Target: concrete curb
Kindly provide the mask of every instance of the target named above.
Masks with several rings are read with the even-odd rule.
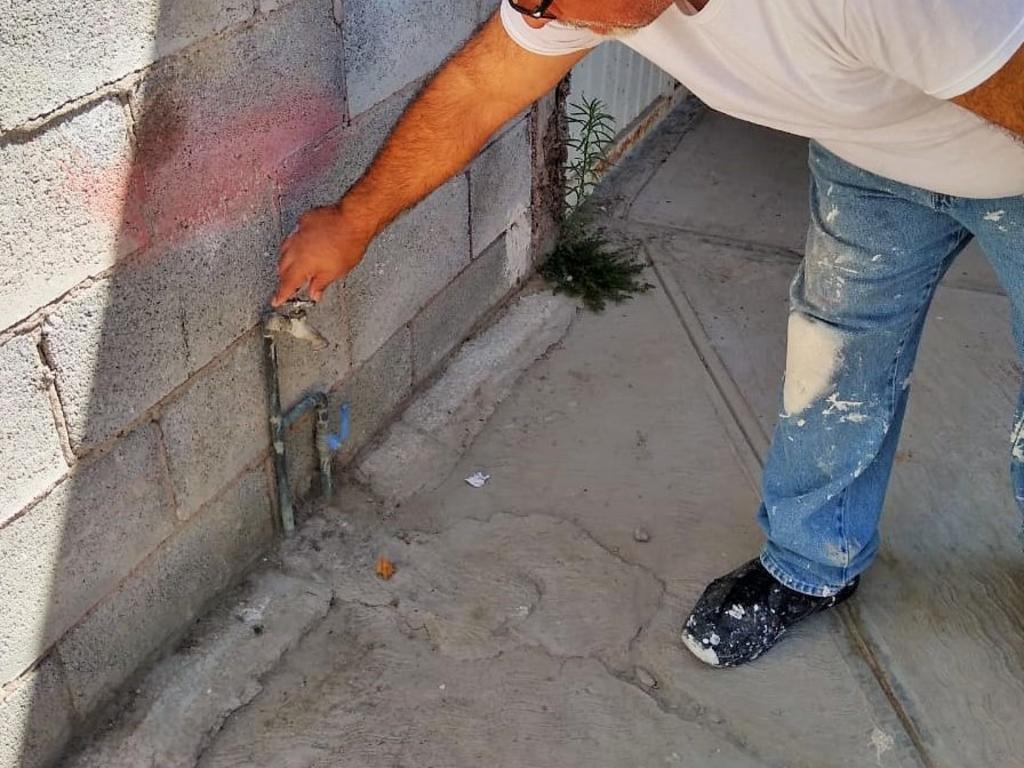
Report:
[[[130,707],[113,730],[103,733],[66,765],[72,768],[193,768],[207,743],[233,712],[246,705],[263,689],[259,678],[274,668],[282,656],[327,615],[332,601],[332,591],[322,584],[277,572],[265,572],[257,575],[240,600],[204,618],[186,644],[171,656],[159,663],[144,679]]]
[[[522,374],[565,336],[577,311],[575,301],[545,291],[522,296],[492,325],[462,347],[439,378],[413,400],[399,420],[392,425],[373,449],[364,456],[354,471],[356,479],[364,484],[388,506],[394,506],[415,495],[435,487],[447,477],[463,453]]]

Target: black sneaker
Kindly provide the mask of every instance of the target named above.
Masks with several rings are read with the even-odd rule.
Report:
[[[812,615],[836,606],[851,596],[859,585],[859,577],[844,587],[836,596],[815,598],[790,589],[780,583],[755,559],[711,583],[697,602],[682,631],[682,641],[698,659],[714,667],[730,667],[753,661],[776,644],[788,629]]]

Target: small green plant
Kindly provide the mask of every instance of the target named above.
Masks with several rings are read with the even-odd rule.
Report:
[[[641,276],[646,267],[628,249],[611,249],[601,234],[583,234],[572,240],[560,241],[541,269],[541,273],[554,287],[555,293],[564,293],[581,299],[586,307],[592,311],[599,312],[606,308],[607,302],[620,303],[653,288]]]
[[[573,133],[567,144],[571,153],[565,169],[566,192],[565,207],[560,241],[539,272],[554,286],[555,293],[563,293],[580,298],[588,309],[597,312],[602,311],[609,301],[619,303],[654,287],[641,278],[645,265],[629,250],[612,248],[604,236],[594,229],[586,203],[598,181],[599,174],[607,163],[607,151],[614,138],[614,119],[599,99],[588,100],[584,98],[581,103],[570,105],[568,117]]]
[[[570,128],[570,137],[567,142],[569,153],[566,169],[566,200],[568,217],[579,214],[581,207],[596,186],[599,174],[607,158],[607,150],[615,138],[614,117],[605,111],[605,104],[599,99],[588,100],[584,97],[581,103],[569,104],[568,121]]]

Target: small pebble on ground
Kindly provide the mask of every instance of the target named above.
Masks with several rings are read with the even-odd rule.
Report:
[[[641,685],[647,688],[658,688],[658,682],[650,672],[641,667],[636,667],[636,678]]]

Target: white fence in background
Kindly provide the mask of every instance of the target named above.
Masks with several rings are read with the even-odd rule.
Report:
[[[617,42],[603,44],[593,51],[573,69],[571,80],[570,103],[580,103],[584,97],[588,99],[598,98],[606,105],[606,111],[614,117],[616,131],[621,132],[653,102],[660,96],[671,94],[676,81],[657,67],[622,44]]]

